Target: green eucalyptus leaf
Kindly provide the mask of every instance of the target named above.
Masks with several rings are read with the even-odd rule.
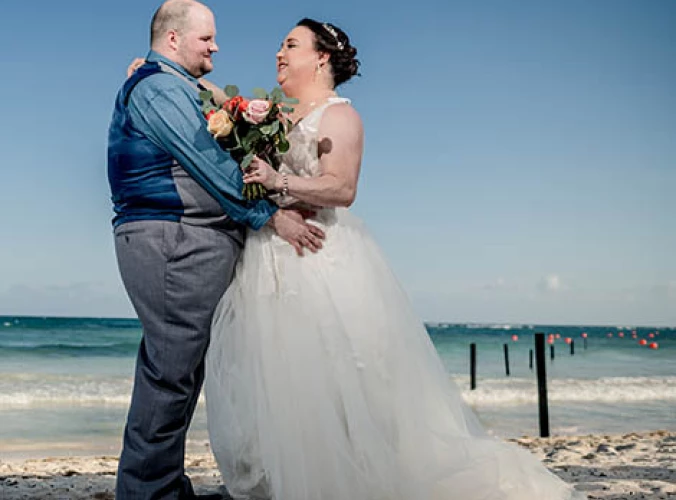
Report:
[[[271,130],[268,135],[276,134],[280,129],[280,123],[279,121],[275,121],[270,125],[271,129]]]
[[[262,125],[259,130],[264,135],[271,135],[273,132],[273,125],[271,124],[267,124],[269,125]]]
[[[294,110],[294,108],[287,106],[283,106],[281,109],[282,112],[285,113],[292,113]]]
[[[255,98],[260,99],[266,99],[268,98],[268,94],[266,90],[262,88],[258,87],[253,89],[252,93]]]
[[[227,85],[224,89],[225,93],[228,98],[232,98],[238,95],[239,95],[239,88],[235,85]]]
[[[213,92],[209,90],[204,90],[199,93],[199,96],[202,101],[206,103],[207,102],[211,102],[211,101],[213,97]]]
[[[279,87],[275,87],[271,92],[270,96],[273,102],[273,103],[277,104],[281,102],[283,98],[283,93]]]
[[[290,146],[288,141],[284,138],[279,140],[278,149],[279,153],[283,154],[287,152],[288,152]]]
[[[254,154],[252,153],[248,153],[242,160],[240,166],[242,170],[246,170],[249,166],[254,158]]]
[[[202,107],[202,111],[204,115],[205,115],[212,111],[216,111],[217,109],[216,107],[209,103],[204,103]]]
[[[282,102],[283,102],[287,104],[298,104],[299,102],[300,101],[296,98],[283,97]]]
[[[262,136],[261,132],[255,128],[251,128],[242,139],[241,142],[243,148],[248,151],[252,150],[254,145]]]

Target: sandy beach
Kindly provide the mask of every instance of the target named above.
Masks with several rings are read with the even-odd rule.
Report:
[[[529,450],[541,459],[548,468],[581,491],[585,492],[589,499],[620,500],[651,500],[676,499],[676,432],[655,431],[620,435],[597,435],[554,437],[545,439],[526,437],[509,440]],[[4,500],[35,499],[66,499],[70,500],[89,499],[114,500],[114,485],[117,456],[94,456],[89,457],[60,457],[4,460],[0,458],[0,497]],[[212,455],[207,452],[189,455],[186,460],[186,466],[198,494],[214,493],[223,486]]]

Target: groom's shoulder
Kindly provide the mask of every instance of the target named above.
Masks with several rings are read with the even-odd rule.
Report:
[[[169,96],[174,96],[178,94],[190,94],[192,89],[180,78],[170,73],[159,71],[145,76],[135,85],[135,89],[133,93],[133,98],[150,101],[162,95]]]
[[[180,88],[182,83],[181,79],[174,75],[160,70],[146,75],[137,83],[136,87],[153,91],[163,91]]]

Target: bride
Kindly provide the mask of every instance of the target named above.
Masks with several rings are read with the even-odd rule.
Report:
[[[300,257],[269,228],[250,233],[233,281],[214,316],[211,345],[207,357],[206,398],[211,445],[230,494],[236,498],[288,500],[532,500],[585,498],[551,473],[530,453],[487,435],[448,377],[424,328],[364,225],[346,209],[354,201],[362,154],[363,132],[360,118],[347,99],[338,97],[333,89],[357,74],[356,50],[342,29],[305,18],[289,33],[277,55],[277,79],[287,96],[299,98],[293,118],[296,124],[289,136],[291,146],[278,173],[262,161],[255,161],[244,182],[258,182],[281,193],[276,202],[314,210],[311,221],[326,232],[323,250]]]

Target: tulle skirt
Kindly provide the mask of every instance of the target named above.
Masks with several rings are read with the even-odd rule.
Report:
[[[211,344],[207,357],[206,401],[212,449],[229,492],[235,498],[290,500],[551,500],[582,498],[526,451],[487,435],[448,377],[424,327],[375,244],[359,220],[344,209],[322,209],[313,220],[327,232],[324,248],[318,253],[297,257],[293,248],[267,228],[250,233],[233,282],[218,307],[214,318]]]

